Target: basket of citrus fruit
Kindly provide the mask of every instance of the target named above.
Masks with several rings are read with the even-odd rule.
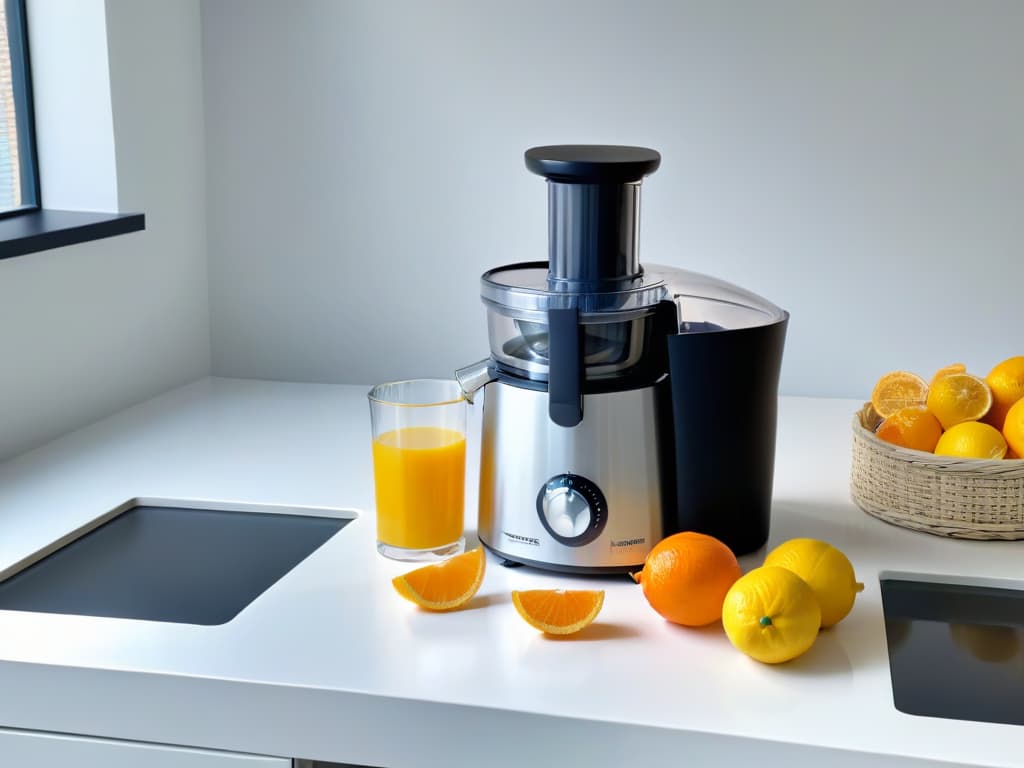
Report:
[[[1024,425],[1024,355],[1001,361],[984,378],[969,373],[963,364],[954,364],[941,369],[928,380],[907,371],[893,371],[880,377],[870,399],[854,418],[851,493],[856,504],[868,514],[904,527],[950,537],[974,539],[1024,539]]]

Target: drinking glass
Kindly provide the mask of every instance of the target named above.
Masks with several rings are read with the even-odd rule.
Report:
[[[438,560],[463,551],[465,547],[463,526],[466,453],[466,402],[459,384],[454,380],[432,379],[415,379],[376,385],[368,394],[371,417],[377,527],[377,550],[392,559],[415,561]]]

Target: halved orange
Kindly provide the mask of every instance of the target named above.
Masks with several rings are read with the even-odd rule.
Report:
[[[883,418],[887,418],[903,408],[918,405],[925,405],[929,388],[927,383],[920,377],[915,374],[904,371],[892,371],[882,376],[878,381],[872,393],[871,402],[878,414]]]
[[[978,377],[966,373],[948,374],[935,382],[928,392],[926,403],[928,408],[938,419],[944,429],[948,430],[959,423],[981,419],[989,410],[993,401],[992,393],[987,383]]]
[[[520,616],[532,626],[548,634],[565,635],[577,632],[592,623],[602,608],[605,594],[603,590],[575,590],[542,589],[538,590],[512,591],[511,595],[513,603]]]
[[[442,562],[421,567],[393,579],[392,583],[399,594],[423,608],[434,611],[448,611],[464,605],[475,595],[481,585],[484,576],[486,559],[482,548],[479,547]]]
[[[962,363],[954,363],[941,368],[935,372],[931,380],[930,385],[934,385],[937,381],[947,375],[953,374],[966,373],[967,369],[966,365]]]

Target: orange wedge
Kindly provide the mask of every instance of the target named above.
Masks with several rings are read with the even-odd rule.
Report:
[[[967,369],[966,365],[959,363],[954,363],[941,368],[935,372],[931,380],[930,385],[934,385],[937,381],[947,375],[953,374],[966,373]]]
[[[918,405],[925,405],[929,388],[927,383],[917,375],[904,371],[893,371],[882,376],[877,383],[872,393],[871,402],[877,413],[883,418],[887,418],[903,408]]]
[[[978,377],[965,373],[946,375],[934,383],[927,395],[927,407],[938,419],[944,429],[947,430],[960,423],[977,420],[986,415],[992,405],[993,399],[991,390],[986,382]]]
[[[400,595],[425,609],[433,611],[448,611],[462,606],[474,596],[481,585],[485,570],[485,557],[483,549],[478,548],[453,557],[443,562],[429,565],[413,570],[392,580],[393,585]]]
[[[592,623],[602,608],[605,594],[603,590],[569,590],[547,589],[542,590],[512,591],[511,595],[514,606],[522,618],[532,626],[548,634],[561,635],[571,634],[579,631]]]
[[[943,432],[942,423],[924,406],[911,406],[900,410],[882,422],[876,432],[878,438],[902,447],[927,452],[933,452]]]

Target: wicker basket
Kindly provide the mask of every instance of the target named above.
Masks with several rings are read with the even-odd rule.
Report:
[[[867,513],[895,525],[948,537],[984,540],[1009,540],[1024,539],[1024,460],[983,460],[950,458],[902,448],[878,439],[874,433],[880,420],[869,402],[853,419],[853,449],[851,473],[851,492],[854,502]]]

